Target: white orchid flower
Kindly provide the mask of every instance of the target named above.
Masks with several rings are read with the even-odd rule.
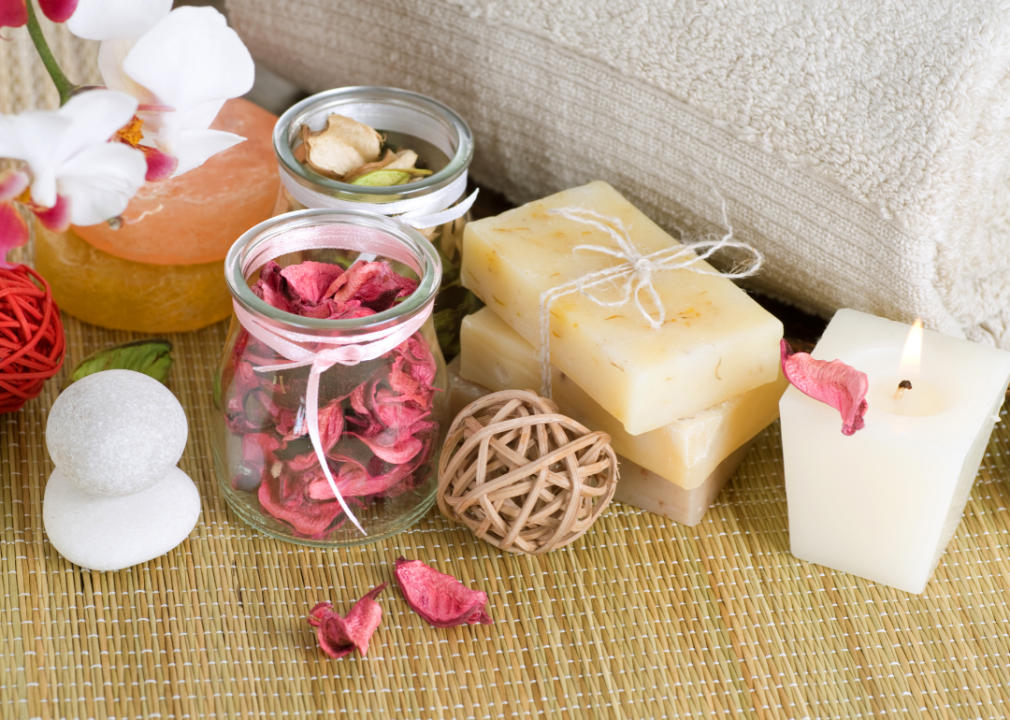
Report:
[[[121,143],[109,142],[123,125],[129,123],[137,108],[137,101],[128,95],[110,90],[93,90],[78,94],[55,112],[26,112],[16,116],[0,116],[0,157],[24,161],[31,178],[29,206],[53,229],[65,229],[69,224],[86,225],[96,224],[119,215],[144,183],[146,168],[143,154]]]
[[[138,117],[143,121],[141,141],[135,143],[149,158],[148,180],[180,175],[203,164],[207,159],[245,139],[235,134],[208,129],[226,100],[244,94],[251,89],[255,73],[252,58],[236,33],[228,27],[224,15],[209,7],[183,7],[170,11],[171,0],[81,0],[68,26],[73,33],[86,39],[101,40],[99,67],[107,87],[133,95],[140,103]]]

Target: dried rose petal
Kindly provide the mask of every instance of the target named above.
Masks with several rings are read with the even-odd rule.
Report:
[[[371,637],[381,622],[382,611],[375,599],[388,584],[384,582],[364,596],[352,607],[345,618],[333,611],[331,602],[321,602],[312,609],[307,619],[309,624],[317,628],[317,636],[322,650],[331,657],[340,658],[357,649],[362,656],[366,655]]]
[[[331,263],[323,263],[311,261],[305,261],[298,264],[287,267],[280,271],[280,275],[285,279],[292,297],[304,302],[320,303],[323,299],[326,290],[344,271],[341,266]]]
[[[417,288],[417,282],[396,273],[386,261],[377,262],[358,262],[353,265],[343,274],[335,279],[331,286],[325,291],[325,296],[339,303],[347,302],[353,299],[358,301],[364,306],[378,312],[391,308],[395,299],[409,295]]]
[[[454,577],[437,571],[419,560],[408,560],[400,556],[396,562],[395,577],[410,607],[435,627],[453,627],[465,624],[494,624],[486,610],[488,598],[484,592],[471,590],[464,586]]]
[[[781,342],[782,371],[789,382],[799,390],[810,397],[825,403],[840,411],[843,422],[842,433],[849,436],[865,426],[864,416],[869,406],[865,399],[868,389],[867,375],[838,360],[827,362],[814,359],[807,353],[795,352],[784,338]]]
[[[422,466],[429,462],[438,428],[431,418],[436,365],[427,342],[417,333],[382,358],[352,366],[334,366],[320,377],[318,423],[323,449],[336,486],[346,501],[360,506],[359,498],[396,496],[417,487]],[[304,402],[308,382],[309,368],[270,371],[269,366],[279,364],[275,351],[243,332],[233,348],[233,377],[225,404],[228,430],[243,437],[243,462],[234,481],[240,489],[257,492],[262,510],[291,527],[296,535],[309,538],[324,537],[347,520],[324,474],[307,433]],[[345,271],[338,265],[308,261],[282,268],[275,261],[265,264],[252,290],[263,300],[283,310],[303,316],[332,319],[370,315],[386,309],[416,289],[416,281],[397,274],[387,262],[358,262]]]

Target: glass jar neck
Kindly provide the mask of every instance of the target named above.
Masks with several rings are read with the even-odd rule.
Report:
[[[240,317],[253,317],[257,325],[302,337],[331,338],[335,336],[367,338],[430,313],[441,279],[441,264],[437,252],[417,231],[393,218],[357,211],[336,211],[328,209],[309,209],[286,214],[261,223],[244,234],[231,248],[225,262],[226,281]],[[345,250],[365,255],[364,259],[387,259],[402,263],[417,273],[418,285],[414,292],[389,309],[364,317],[337,320],[302,317],[274,307],[253,293],[248,281],[269,261],[293,253],[309,254],[325,250]]]
[[[442,103],[420,94],[394,88],[374,87],[346,87],[320,93],[304,100],[286,111],[277,122],[274,133],[274,147],[283,180],[290,191],[307,206],[319,206],[324,198],[357,203],[384,204],[415,200],[446,190],[455,183],[463,183],[473,154],[473,142],[469,127],[456,113]],[[301,127],[308,126],[313,132],[324,128],[330,114],[344,115],[384,133],[394,133],[419,140],[419,145],[429,146],[448,158],[448,162],[430,176],[404,185],[366,188],[337,181],[314,172],[296,158],[295,153],[301,142]],[[412,148],[424,159],[424,147]],[[324,197],[315,199],[320,202],[304,202],[313,199],[313,193]]]

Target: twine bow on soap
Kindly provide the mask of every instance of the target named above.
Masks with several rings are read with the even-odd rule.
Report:
[[[552,397],[552,375],[550,361],[550,308],[555,300],[577,291],[601,307],[621,307],[633,300],[639,312],[653,330],[658,330],[665,322],[666,310],[653,283],[655,273],[676,270],[685,270],[701,274],[720,275],[728,279],[749,277],[757,273],[763,262],[763,255],[749,244],[733,240],[733,231],[726,218],[725,202],[722,203],[723,217],[729,231],[720,238],[679,244],[644,256],[633,244],[624,225],[619,219],[581,208],[566,207],[547,210],[549,215],[556,215],[597,228],[615,240],[617,248],[598,245],[578,245],[573,250],[602,253],[618,259],[621,263],[612,267],[590,273],[540,293],[539,301],[540,345],[537,356],[541,367],[542,396]],[[724,273],[711,269],[696,266],[697,262],[706,260],[719,250],[736,248],[748,251],[754,257],[743,269]],[[617,300],[607,300],[589,291],[607,283],[619,283]],[[648,311],[642,300],[644,291],[656,309],[655,316]]]
[[[330,488],[345,514],[363,535],[367,534],[344,500],[331,473],[321,440],[318,420],[320,375],[337,364],[350,366],[382,357],[406,341],[421,328],[432,312],[432,303],[428,303],[417,312],[399,323],[351,336],[320,336],[281,328],[267,319],[249,312],[236,300],[233,304],[237,319],[251,335],[291,362],[254,367],[255,372],[270,372],[310,367],[305,399],[306,423],[312,446]],[[242,272],[247,279],[266,262],[282,255],[306,250],[338,248],[374,253],[404,263],[420,275],[421,271],[416,258],[388,235],[378,230],[357,226],[323,225],[292,230],[259,244],[254,254],[242,259]]]

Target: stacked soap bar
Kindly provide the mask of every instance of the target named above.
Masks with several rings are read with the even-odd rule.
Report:
[[[743,393],[686,418],[682,418],[652,431],[635,436],[567,376],[554,368],[553,398],[562,412],[583,425],[609,433],[614,452],[686,489],[700,486],[724,459],[778,417],[778,401],[788,385],[780,373],[776,380]],[[537,388],[540,372],[534,348],[487,307],[464,319],[461,331],[461,355],[460,376],[491,391]]]
[[[697,487],[687,489],[641,466],[618,453],[620,476],[615,498],[619,502],[629,504],[672,519],[684,525],[694,526],[699,523],[720,491],[733,474],[751,446],[751,441],[747,441],[720,461]],[[451,412],[455,416],[470,403],[492,392],[489,388],[461,377],[461,357],[457,357],[448,367]]]
[[[734,284],[700,260],[693,267],[713,274],[681,269],[654,273],[653,284],[667,316],[663,326],[653,331],[633,301],[619,307],[605,307],[575,291],[551,303],[549,317],[550,361],[635,435],[653,430],[771,381],[777,377],[782,324]],[[632,245],[644,256],[679,244],[605,182],[593,182],[468,225],[464,234],[462,282],[530,344],[540,346],[540,297],[545,291],[621,263],[617,258],[603,252],[575,248],[590,245],[616,251],[618,243],[611,235],[591,225],[549,212],[557,209],[588,210],[611,219],[614,228],[624,228]],[[654,312],[646,293],[640,294],[646,310]]]
[[[551,353],[553,396],[562,411],[588,427],[610,433],[614,449],[623,459],[616,498],[687,524],[697,524],[718,491],[735,470],[754,436],[778,416],[778,401],[787,386],[778,369],[778,346],[783,326],[725,277],[676,270],[657,273],[653,282],[666,309],[667,323],[654,331],[633,304],[607,309],[576,293],[559,299],[551,308]],[[575,220],[547,212],[553,208],[584,208],[616,220],[643,255],[677,243],[603,182],[570,190],[467,227],[464,238],[464,282],[489,305],[464,321],[459,382],[490,390],[540,388],[540,370],[534,343],[539,340],[538,315],[540,292],[619,261],[611,256],[575,249],[575,245],[615,246],[608,233]]]

